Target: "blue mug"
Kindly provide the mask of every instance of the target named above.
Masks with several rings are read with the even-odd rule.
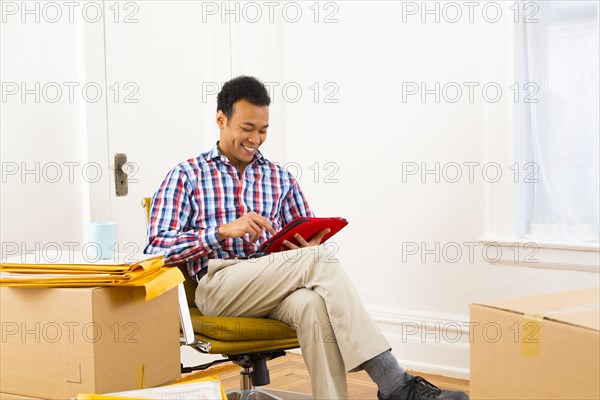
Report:
[[[112,259],[114,255],[114,251],[116,247],[116,230],[117,224],[113,221],[95,221],[90,223],[89,228],[89,245],[94,246],[97,250],[97,259],[104,260]]]

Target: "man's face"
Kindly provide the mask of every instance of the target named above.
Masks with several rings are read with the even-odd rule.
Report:
[[[234,103],[231,118],[228,119],[220,109],[217,113],[217,123],[220,129],[220,136],[219,149],[230,161],[234,165],[242,172],[245,168],[252,160],[257,150],[267,138],[267,130],[269,122],[269,111],[268,106],[258,106],[244,100],[240,100]]]

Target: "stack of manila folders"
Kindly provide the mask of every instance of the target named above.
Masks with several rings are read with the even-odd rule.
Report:
[[[207,376],[209,377],[198,378],[166,386],[100,395],[94,394],[79,394],[76,400],[122,400],[145,399],[151,400],[158,399],[173,399],[196,400],[228,400],[223,387],[218,378],[214,376]]]
[[[175,287],[186,279],[178,268],[165,267],[162,254],[118,255],[108,260],[89,259],[69,253],[32,252],[9,258],[0,262],[0,286],[19,287],[85,287],[108,286],[135,286],[145,288],[147,301]]]

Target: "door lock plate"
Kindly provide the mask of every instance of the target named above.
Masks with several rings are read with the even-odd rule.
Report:
[[[127,163],[127,155],[124,153],[116,153],[114,157],[114,171],[115,189],[115,193],[117,197],[126,196],[128,193],[128,177],[127,173],[123,170],[123,166]]]

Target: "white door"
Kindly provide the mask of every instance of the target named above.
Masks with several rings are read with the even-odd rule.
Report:
[[[246,18],[241,3],[233,4],[229,15],[226,3],[191,1],[151,1],[119,4],[118,17],[115,7],[106,13],[106,68],[107,86],[112,96],[107,108],[108,130],[108,149],[110,160],[117,153],[126,153],[130,172],[127,196],[116,197],[113,180],[110,190],[109,214],[118,224],[118,238],[123,252],[142,251],[145,239],[145,228],[140,199],[154,193],[169,170],[179,163],[211,148],[218,139],[218,130],[216,126],[216,96],[223,82],[242,74],[256,75],[266,80],[277,81],[280,75],[280,26],[276,21],[272,23],[265,17],[255,24]],[[274,134],[265,147],[272,154],[281,155],[283,139],[281,134]],[[272,106],[271,130],[276,132],[282,123],[281,103]]]
[[[230,78],[230,39],[228,26],[217,21],[202,23],[203,2],[152,1],[132,3],[126,8],[120,3],[120,19],[106,20],[106,76],[113,98],[108,104],[108,151],[112,162],[115,153],[126,153],[128,162],[128,195],[116,197],[114,179],[110,189],[110,216],[118,225],[118,238],[122,251],[129,253],[143,250],[146,229],[141,204],[141,198],[152,196],[169,170],[177,164],[206,150],[218,139],[215,127],[216,85]],[[106,15],[114,17],[114,13]]]

